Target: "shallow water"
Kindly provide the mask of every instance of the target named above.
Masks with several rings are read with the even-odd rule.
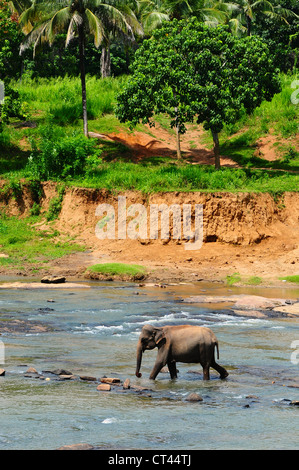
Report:
[[[0,449],[55,449],[61,446],[81,442],[118,449],[288,449],[298,449],[298,406],[290,405],[290,401],[299,399],[299,389],[287,386],[297,381],[299,366],[291,361],[291,343],[299,339],[299,322],[295,319],[255,319],[232,316],[230,310],[215,305],[202,307],[195,304],[185,304],[179,301],[180,296],[202,294],[213,295],[248,293],[271,297],[298,298],[299,289],[227,289],[218,284],[206,285],[202,283],[161,288],[140,288],[135,284],[91,283],[91,289],[77,289],[5,290],[0,291],[0,320],[11,318],[41,323],[51,327],[51,331],[37,334],[11,333],[0,336],[5,348],[5,376],[0,378]],[[203,382],[201,368],[196,364],[176,364],[179,370],[178,379],[171,382],[168,374],[160,373],[155,382],[148,379],[157,351],[145,351],[141,368],[142,378],[138,379],[134,376],[136,343],[141,329],[146,322],[158,325],[187,323],[211,327],[219,339],[220,355],[219,361],[231,374],[222,382],[215,371],[211,370],[211,381]],[[80,381],[46,381],[24,377],[24,373],[31,365],[39,371],[63,368],[77,375],[114,376],[124,380],[128,377],[133,384],[151,388],[152,392],[144,394],[119,389],[111,392],[96,391],[97,384]],[[190,392],[198,392],[204,401],[193,403],[185,400]]]

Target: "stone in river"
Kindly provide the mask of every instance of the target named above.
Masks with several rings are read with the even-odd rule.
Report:
[[[102,383],[97,386],[97,390],[102,391],[110,391],[111,389],[111,388],[110,384]]]
[[[106,377],[102,377],[101,379],[100,377],[100,382],[103,383],[111,384],[111,383],[115,384],[113,383],[120,383],[120,379],[118,378],[112,378]]]
[[[52,284],[64,283],[66,280],[66,278],[62,276],[46,276],[41,279],[41,283],[54,283]]]

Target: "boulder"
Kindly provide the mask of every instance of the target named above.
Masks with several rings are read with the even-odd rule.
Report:
[[[195,402],[203,401],[203,399],[198,393],[194,392],[190,393],[186,398],[186,401]]]
[[[29,367],[27,371],[25,372],[29,374],[31,373],[38,374],[38,371],[33,367]]]
[[[98,391],[109,391],[111,390],[111,386],[110,384],[102,383],[98,385],[97,388]]]
[[[120,383],[121,382],[119,378],[111,378],[107,377],[104,377],[100,378],[100,380],[101,383],[112,384]]]
[[[61,276],[46,276],[41,279],[41,283],[48,283],[46,284],[52,283],[54,284],[65,283],[66,279],[65,277]]]
[[[130,379],[128,378],[124,381],[123,385],[123,389],[130,389]]]
[[[86,376],[82,375],[84,376],[79,376],[81,380],[90,381],[95,381],[97,380],[96,377],[90,376]]]
[[[66,445],[59,448],[56,450],[92,450],[95,448],[91,445],[86,443],[77,443],[79,444]]]

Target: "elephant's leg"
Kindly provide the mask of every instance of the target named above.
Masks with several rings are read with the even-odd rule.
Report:
[[[163,367],[166,365],[167,361],[167,357],[163,358],[162,356],[162,359],[158,352],[158,355],[156,361],[149,377],[149,378],[154,380]]]
[[[222,379],[226,378],[229,374],[224,367],[223,367],[218,364],[217,364],[215,360],[213,360],[211,364],[211,368],[212,367],[220,374],[220,378]]]
[[[209,365],[204,365],[203,368],[203,380],[210,380]]]
[[[177,374],[176,363],[174,360],[169,360],[167,363],[169,371],[171,378],[172,379],[173,379],[177,378]]]

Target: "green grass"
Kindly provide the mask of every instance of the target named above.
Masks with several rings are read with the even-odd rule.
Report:
[[[145,162],[136,163],[123,161],[101,162],[88,176],[70,180],[69,183],[75,186],[98,188],[105,188],[111,191],[137,190],[146,193],[151,193],[173,191],[201,191],[212,192],[216,191],[239,192],[263,192],[280,193],[284,191],[298,191],[299,185],[299,175],[286,172],[261,170],[257,169],[239,169],[223,168],[219,171],[215,170],[213,166],[203,165],[190,165],[186,163],[180,164],[170,163],[167,159],[165,163],[160,159],[152,159]]]
[[[299,109],[298,105],[294,105],[291,100],[291,96],[294,90],[290,85],[299,78],[297,74],[289,75],[281,74],[282,91],[274,96],[271,102],[265,101],[249,116],[244,115],[237,123],[225,126],[220,135],[220,148],[221,154],[228,156],[243,166],[252,167],[291,170],[299,171],[299,152],[293,146],[294,137],[298,134],[299,126]],[[277,154],[281,156],[276,162],[269,162],[254,155],[256,148],[256,142],[260,137],[267,136],[271,131],[271,134],[284,141],[281,145],[277,145]]]
[[[232,286],[237,283],[241,282],[241,277],[239,273],[237,272],[231,275],[227,275],[226,278],[226,282],[228,286]]]
[[[88,267],[88,270],[94,273],[107,275],[110,276],[115,276],[128,277],[137,279],[143,278],[146,272],[146,268],[144,266],[132,264],[114,263],[107,263],[103,264],[98,264]]]
[[[257,276],[253,276],[248,279],[247,284],[252,285],[258,285],[262,283],[263,281],[261,277]]]
[[[29,264],[33,267],[34,263],[45,263],[52,260],[74,252],[81,251],[85,249],[82,245],[71,243],[71,240],[65,241],[59,241],[59,234],[56,230],[42,231],[36,229],[34,225],[42,220],[37,216],[30,216],[26,218],[8,217],[1,213],[0,222],[0,252],[9,256],[0,259],[0,265],[9,267],[22,269],[25,264]]]
[[[50,78],[28,79],[20,83],[14,83],[14,85],[19,91],[22,100],[30,104],[32,112],[38,112],[42,116],[48,113],[55,123],[61,125],[69,125],[78,122],[82,115],[81,81],[79,77],[63,77]],[[116,97],[127,77],[101,79],[91,76],[87,76],[86,80],[87,98],[87,109],[89,119],[95,119],[106,114],[113,114]]]
[[[278,279],[282,280],[286,280],[286,281],[294,283],[299,284],[299,275],[291,275],[289,276],[281,277]]]

